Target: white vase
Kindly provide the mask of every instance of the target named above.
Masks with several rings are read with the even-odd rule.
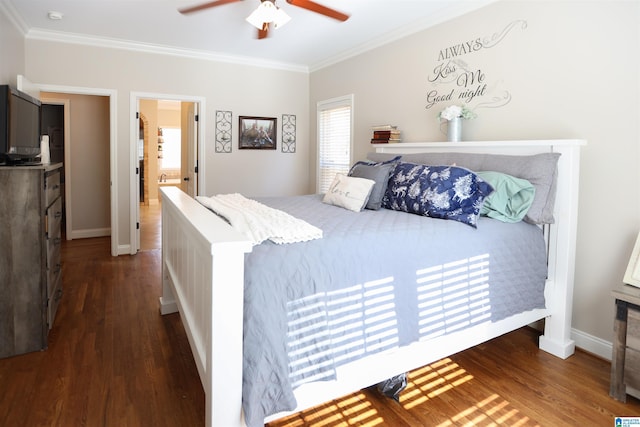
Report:
[[[449,142],[456,142],[461,141],[462,129],[462,117],[457,117],[448,121],[447,137]]]

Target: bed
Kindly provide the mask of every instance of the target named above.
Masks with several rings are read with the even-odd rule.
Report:
[[[369,161],[382,163],[402,154],[401,160],[422,165],[432,155],[438,162],[461,163],[459,167],[482,169],[485,162],[495,167],[508,158],[554,157],[554,184],[548,196],[554,199],[550,220],[538,225],[525,223],[507,224],[485,217],[472,226],[455,221],[427,218],[445,227],[436,233],[447,237],[459,232],[467,245],[451,245],[460,254],[455,260],[437,259],[440,249],[416,260],[402,271],[386,271],[382,266],[411,259],[410,252],[403,253],[402,245],[375,245],[370,232],[371,228],[388,243],[400,226],[395,222],[408,219],[399,240],[417,240],[426,218],[387,209],[353,212],[323,203],[320,195],[265,199],[260,201],[319,225],[325,233],[322,239],[286,245],[262,244],[256,245],[218,216],[176,188],[162,188],[162,294],[159,307],[162,314],[180,312],[206,396],[206,425],[232,426],[256,425],[339,397],[435,361],[544,318],[544,332],[539,341],[540,348],[563,359],[574,353],[574,343],[570,338],[577,212],[580,147],[586,143],[580,140],[517,141],[390,144],[376,146]],[[419,317],[428,312],[429,278],[434,276],[433,268],[472,271],[492,270],[491,283],[510,283],[516,275],[526,288],[530,280],[543,283],[527,299],[531,306],[517,308],[507,294],[503,303],[498,296],[504,292],[490,287],[480,275],[477,298],[465,291],[474,304],[460,316],[453,316],[445,329],[437,316]],[[327,268],[319,268],[283,297],[272,291],[258,297],[265,276],[276,280],[287,264],[311,264],[306,261],[321,258],[329,252],[355,265],[369,254],[374,260],[373,267],[351,268],[345,282],[336,284]],[[535,262],[529,258],[507,261],[505,265],[542,265],[545,271],[520,269],[500,274],[499,256],[488,257],[509,241],[521,241],[529,236],[538,242],[524,245],[543,247]],[[344,344],[354,331],[338,326],[353,315],[349,310],[355,297],[363,305],[379,303],[379,327],[363,318],[358,324],[371,326],[367,332],[357,331],[356,344]],[[246,361],[257,354],[268,363],[290,373],[285,381],[277,371],[270,376]],[[518,238],[507,236],[490,248],[472,249],[486,243],[484,235],[498,236],[502,229],[517,230]],[[290,342],[273,342],[274,350],[263,355],[266,346],[258,340],[271,343],[270,333],[280,329]],[[251,300],[275,299],[280,309],[258,309],[248,306]],[[351,238],[346,229],[357,231],[362,239],[359,248],[346,249]],[[403,297],[399,284],[406,282],[418,283]],[[332,225],[327,218],[341,216],[340,225]],[[414,322],[395,317],[400,312],[406,313]],[[252,377],[261,378],[257,385],[245,383]],[[295,281],[299,271],[293,271],[289,282]],[[435,260],[431,265],[424,264],[425,257]],[[341,343],[337,350],[326,343]],[[325,339],[339,329],[340,335]],[[517,247],[505,252],[521,252]],[[361,299],[371,294],[370,302]],[[417,330],[406,326],[415,323]],[[278,326],[271,326],[274,317]]]

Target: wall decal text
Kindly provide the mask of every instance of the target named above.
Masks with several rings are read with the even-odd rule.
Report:
[[[472,53],[477,53],[484,49],[493,48],[501,43],[510,32],[518,27],[523,30],[527,28],[527,21],[518,20],[510,23],[503,29],[488,37],[479,37],[457,43],[439,50],[436,64],[427,79],[433,88],[427,92],[425,109],[429,109],[439,104],[444,103],[466,104],[468,106],[473,103],[472,109],[504,106],[512,99],[509,91],[501,88],[502,80],[494,81],[489,79],[486,70],[470,66],[463,57]]]

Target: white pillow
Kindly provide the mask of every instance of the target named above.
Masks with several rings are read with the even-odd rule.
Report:
[[[337,174],[322,201],[325,203],[345,208],[355,212],[359,212],[363,209],[367,202],[375,181],[369,179],[347,176],[343,174]]]

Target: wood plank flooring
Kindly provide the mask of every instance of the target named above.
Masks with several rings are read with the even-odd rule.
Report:
[[[158,309],[158,297],[160,293],[160,250],[141,251],[137,256],[110,257],[109,238],[66,241],[62,247],[64,295],[50,336],[48,350],[0,360],[0,426],[204,426],[204,395],[183,328],[178,315],[160,316]]]
[[[161,249],[161,204],[157,204],[153,205],[140,205],[140,250]]]
[[[110,257],[109,238],[72,240],[63,244],[63,264],[64,294],[46,351],[31,353],[0,360],[0,426],[59,426],[63,427],[92,426],[204,426],[204,395],[179,315],[160,316],[158,309],[160,291],[160,249],[148,249],[134,256]],[[316,427],[359,426],[614,426],[614,416],[640,416],[640,401],[630,397],[625,405],[608,397],[610,363],[580,351],[564,361],[538,350],[536,346],[537,332],[524,328],[411,373],[410,383],[397,403],[371,388],[273,423],[269,427],[312,426]]]
[[[410,373],[408,387],[401,393],[399,403],[384,397],[374,388],[355,393],[339,401],[332,402],[269,424],[269,427],[315,426],[330,427],[357,425],[368,426],[551,426],[614,426],[615,416],[640,416],[640,401],[629,396],[626,405],[608,397],[610,362],[581,351],[563,361],[536,348],[538,332],[530,328],[523,328]]]

